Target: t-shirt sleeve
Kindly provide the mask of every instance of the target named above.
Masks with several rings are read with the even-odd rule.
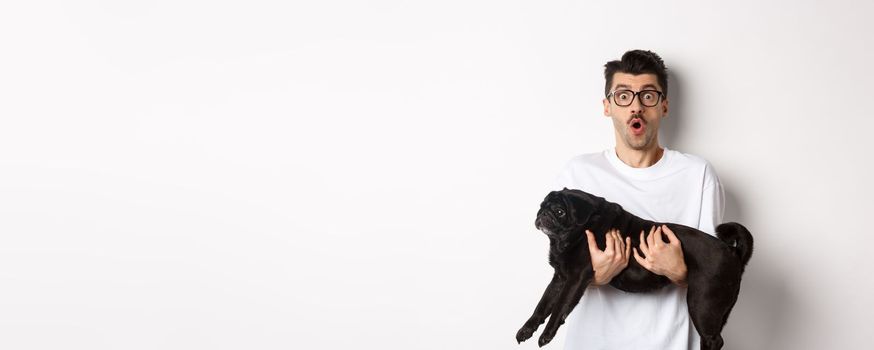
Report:
[[[699,218],[698,229],[707,233],[715,236],[715,227],[722,223],[724,218],[725,202],[725,198],[724,189],[713,167],[708,163],[705,168],[701,207],[701,212]]]

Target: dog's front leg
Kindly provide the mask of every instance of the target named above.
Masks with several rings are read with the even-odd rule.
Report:
[[[591,281],[594,275],[592,268],[588,268],[578,273],[572,273],[569,277],[563,288],[562,288],[556,301],[552,308],[551,316],[538,342],[540,347],[544,346],[552,340],[560,326],[564,323],[565,319],[577,304]]]
[[[554,273],[554,276],[544,292],[532,315],[518,331],[516,337],[517,342],[520,343],[530,338],[536,330],[546,319],[550,314],[564,283],[558,273]]]

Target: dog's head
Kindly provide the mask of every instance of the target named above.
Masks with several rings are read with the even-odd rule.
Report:
[[[565,188],[563,190],[550,192],[542,202],[535,221],[535,227],[540,230],[552,239],[568,243],[581,234],[582,229],[590,219],[603,199],[579,190]]]

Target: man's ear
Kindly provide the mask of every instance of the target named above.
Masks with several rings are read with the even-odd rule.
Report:
[[[604,107],[604,115],[608,117],[610,117],[610,104],[609,99],[606,98],[602,100]]]

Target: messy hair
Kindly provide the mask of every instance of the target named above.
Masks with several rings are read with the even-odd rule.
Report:
[[[615,73],[620,72],[634,75],[647,74],[656,74],[658,83],[664,91],[662,91],[666,96],[668,91],[667,70],[662,59],[656,53],[646,50],[631,50],[623,54],[620,60],[611,61],[606,64],[604,73],[606,81],[605,92],[605,96],[609,93],[612,86],[613,77]]]

